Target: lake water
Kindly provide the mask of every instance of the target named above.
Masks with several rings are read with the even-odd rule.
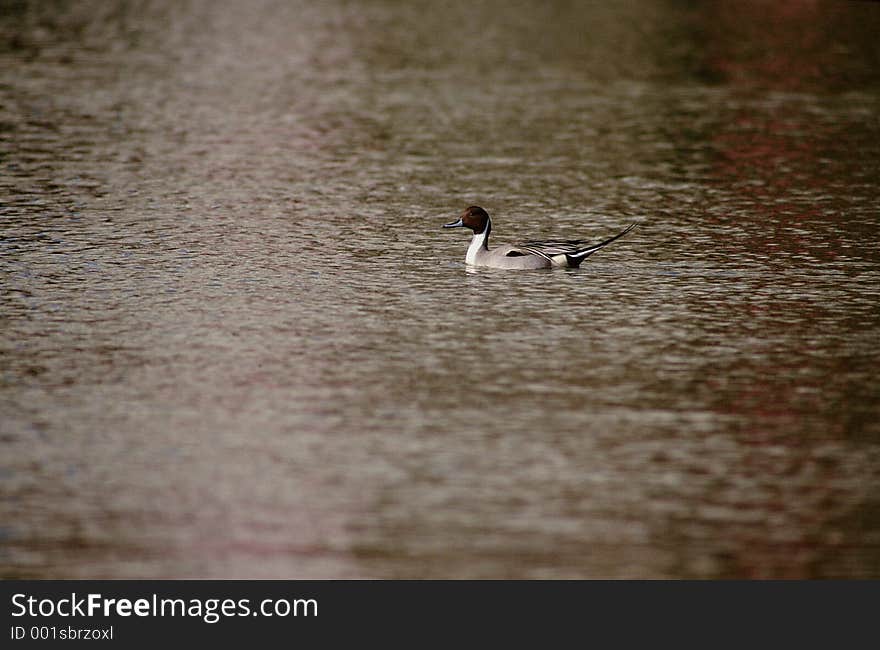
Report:
[[[769,578],[880,577],[880,4],[865,2],[342,2],[230,2],[1,2],[0,26],[0,576],[16,578]],[[635,221],[640,226],[572,271],[476,271],[465,266],[466,232],[439,228],[473,203],[491,212],[495,243],[549,237],[603,239]]]

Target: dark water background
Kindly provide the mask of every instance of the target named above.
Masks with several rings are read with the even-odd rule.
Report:
[[[279,2],[0,1],[0,577],[280,577],[285,578],[880,577],[880,4],[867,2]],[[634,220],[640,227],[574,272],[472,272],[464,266],[466,235],[438,227],[473,202],[491,211],[497,242],[543,237],[606,237]]]

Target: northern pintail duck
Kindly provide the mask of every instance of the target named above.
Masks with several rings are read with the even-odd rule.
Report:
[[[458,220],[443,225],[444,228],[466,227],[472,230],[474,234],[466,255],[466,263],[477,266],[506,269],[537,269],[558,267],[565,268],[577,268],[588,256],[628,233],[637,224],[632,224],[615,236],[595,244],[586,244],[584,240],[560,240],[528,241],[518,245],[502,244],[490,250],[488,246],[489,235],[491,231],[491,221],[487,212],[479,206],[469,206]]]

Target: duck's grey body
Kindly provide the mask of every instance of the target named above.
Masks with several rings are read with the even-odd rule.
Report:
[[[584,240],[565,240],[531,241],[518,245],[504,244],[489,250],[488,241],[491,230],[491,221],[486,211],[477,206],[471,206],[465,210],[459,220],[443,225],[448,228],[463,227],[470,228],[474,234],[466,256],[466,263],[476,266],[504,269],[541,269],[557,267],[564,268],[577,268],[586,257],[629,232],[635,225],[634,223],[617,235],[597,244],[587,245]]]
[[[549,268],[553,265],[546,258],[523,251],[519,247],[508,244],[504,244],[496,247],[491,250],[488,247],[488,240],[489,228],[483,232],[474,234],[466,256],[466,262],[474,266],[510,269],[534,269]]]

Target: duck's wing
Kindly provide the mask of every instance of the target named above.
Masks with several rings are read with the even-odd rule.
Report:
[[[488,255],[485,259],[486,265],[498,268],[517,269],[537,269],[550,267],[554,264],[551,259],[545,255],[536,254],[520,246],[506,244],[502,244],[489,251]]]
[[[549,259],[547,255],[536,250],[525,244],[520,244],[516,245],[510,244],[502,244],[492,248],[491,253],[497,257],[523,257],[536,255],[543,258]]]
[[[539,245],[541,243],[532,241],[516,245],[507,245],[494,249],[501,255],[508,257],[517,257],[536,256],[552,262],[552,254]]]

